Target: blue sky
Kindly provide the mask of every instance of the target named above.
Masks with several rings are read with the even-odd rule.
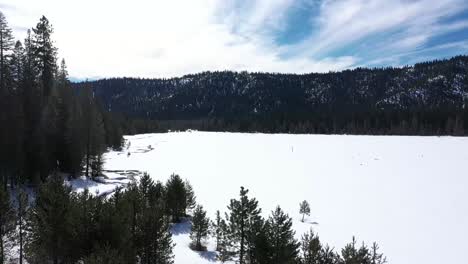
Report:
[[[64,1],[42,0],[2,0],[0,10],[4,13],[19,39],[24,38],[26,29],[35,25],[41,15],[46,15],[55,27],[54,39],[60,56],[66,58],[70,74],[75,78],[118,77],[124,76],[147,77],[168,77],[209,70],[237,70],[305,73],[334,71],[357,67],[401,66],[421,61],[452,57],[461,54],[468,54],[468,1],[464,0],[201,0],[193,1],[173,0],[169,1],[147,0],[122,1],[99,0]]]

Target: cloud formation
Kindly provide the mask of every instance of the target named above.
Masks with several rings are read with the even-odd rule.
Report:
[[[66,58],[70,74],[77,78],[127,76],[150,77],[168,77],[209,70],[219,70],[291,72],[301,73],[334,71],[358,66],[397,65],[419,58],[425,58],[423,51],[438,45],[440,57],[467,52],[466,45],[459,44],[468,39],[468,20],[467,3],[463,0],[257,0],[201,0],[193,1],[173,0],[169,1],[141,0],[60,1],[6,0],[0,7],[20,39],[24,38],[24,28],[34,26],[41,15],[46,15],[55,27],[54,37],[60,56]],[[303,32],[293,39],[292,34],[298,30]],[[455,34],[450,38],[444,39],[447,34]]]

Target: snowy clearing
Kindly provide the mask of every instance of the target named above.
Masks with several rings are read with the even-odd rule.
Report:
[[[444,137],[352,136],[220,133],[198,132],[176,133],[135,135],[125,137],[130,144],[129,148],[121,152],[111,152],[106,154],[105,170],[136,170],[148,172],[156,180],[165,181],[173,172],[189,180],[193,186],[199,203],[203,205],[212,219],[217,209],[225,211],[230,199],[237,198],[241,184],[250,190],[249,196],[257,198],[265,216],[279,204],[294,220],[294,227],[298,238],[311,227],[318,232],[322,241],[340,249],[354,237],[369,244],[377,241],[390,263],[405,264],[438,264],[443,263],[462,264],[468,251],[468,162],[468,138]],[[188,249],[190,224],[183,224],[175,227],[173,240],[178,244],[174,250],[176,264],[197,263],[213,263],[214,251],[201,254]],[[310,201],[311,215],[304,224],[300,222],[299,203],[304,199]],[[107,192],[109,184],[103,184],[101,192]],[[214,246],[210,242],[209,251]]]

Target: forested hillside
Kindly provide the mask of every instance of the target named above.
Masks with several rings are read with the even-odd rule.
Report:
[[[28,31],[26,39],[22,42],[16,41],[4,15],[0,11],[0,155],[0,182],[6,187],[9,182],[13,186],[20,184],[37,184],[43,181],[53,172],[64,172],[74,176],[83,172],[88,176],[99,175],[102,162],[101,155],[108,147],[119,148],[123,140],[119,123],[115,122],[113,116],[98,104],[91,89],[87,88],[73,90],[69,81],[66,65],[64,59],[57,65],[57,50],[53,41],[53,28],[46,17],[42,17],[33,29]]]
[[[320,74],[313,73],[304,75],[290,74],[233,72],[209,72],[168,79],[147,79],[125,78],[108,79],[89,82],[75,83],[75,87],[92,87],[96,95],[110,111],[124,114],[134,119],[157,120],[158,122],[133,121],[129,126],[129,132],[165,131],[169,129],[183,129],[192,128],[206,130],[248,131],[304,133],[395,134],[448,135],[466,135],[468,121],[468,111],[466,107],[468,100],[468,56],[460,56],[447,60],[427,62],[401,68],[358,69]]]

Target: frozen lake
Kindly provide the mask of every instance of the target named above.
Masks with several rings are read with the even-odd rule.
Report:
[[[219,133],[199,132],[180,132],[182,133],[148,134],[125,137],[130,143],[129,149],[122,152],[111,152],[106,154],[106,169],[147,171],[156,180],[165,181],[173,172],[189,180],[193,186],[199,203],[207,210],[212,219],[216,210],[225,211],[230,199],[238,197],[240,186],[248,187],[250,196],[257,198],[265,216],[269,215],[276,205],[280,205],[294,220],[294,227],[299,237],[311,227],[318,232],[322,241],[340,249],[355,236],[359,242],[364,241],[369,245],[375,240],[391,264],[437,264],[444,263],[459,264],[466,263],[468,228],[468,138],[442,137],[354,136]],[[176,264],[191,263],[210,263],[188,248],[188,234],[174,235]],[[311,206],[311,214],[306,223],[300,223],[299,204],[303,200],[308,200]]]

